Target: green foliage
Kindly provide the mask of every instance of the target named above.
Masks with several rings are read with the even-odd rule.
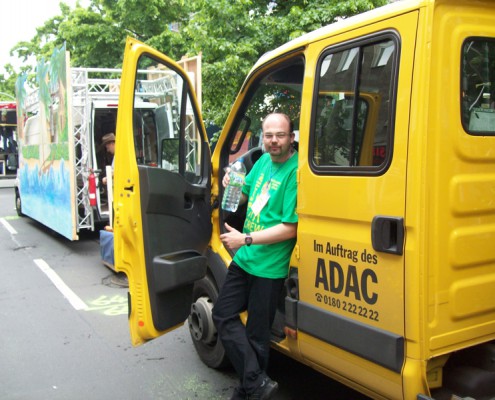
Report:
[[[251,0],[91,0],[90,7],[84,8],[78,5],[73,10],[64,3],[60,3],[60,14],[44,22],[30,42],[20,42],[11,51],[24,62],[32,55],[38,60],[49,59],[54,49],[65,43],[71,54],[71,66],[119,68],[122,63],[125,38],[130,35],[156,48],[174,59],[179,59],[184,55],[193,56],[202,51],[203,110],[206,122],[222,125],[241,86],[244,78],[257,59],[264,53],[296,37],[342,18],[383,5],[388,0],[278,0],[274,1]],[[34,72],[32,66],[25,66],[19,71],[13,71],[13,67],[6,66],[7,71],[0,79],[0,91],[13,94],[16,77],[21,72],[27,73],[29,81],[33,82]],[[178,26],[178,30],[170,30],[171,23]]]
[[[241,86],[244,78],[257,59],[266,52],[283,44],[288,41],[320,27],[357,13],[363,12],[384,4],[388,0],[307,0],[277,1],[268,2],[259,0],[197,0],[193,1],[192,16],[189,22],[183,29],[183,33],[189,44],[188,48],[195,54],[202,50],[203,56],[203,104],[204,116],[207,122],[222,125]]]
[[[15,97],[15,86],[17,75],[12,65],[8,64],[4,66],[5,72],[6,73],[0,74],[0,101],[12,101],[12,97]]]

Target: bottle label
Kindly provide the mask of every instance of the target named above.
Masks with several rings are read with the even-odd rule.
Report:
[[[239,187],[239,186],[243,186],[244,182],[244,174],[239,173],[232,171],[230,173],[230,180],[229,185]]]

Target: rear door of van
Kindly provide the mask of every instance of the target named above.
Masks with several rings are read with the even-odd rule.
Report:
[[[301,353],[305,359],[389,398],[401,398],[401,372],[405,361],[404,283],[404,261],[407,147],[409,131],[409,114],[418,13],[414,10],[350,30],[342,30],[332,37],[325,38],[310,45],[306,54],[309,70],[313,62],[314,78],[312,97],[303,99],[313,104],[309,137],[300,137],[300,153],[307,156],[307,162],[300,162],[298,244],[300,249],[299,286],[299,300],[297,310],[298,335]]]

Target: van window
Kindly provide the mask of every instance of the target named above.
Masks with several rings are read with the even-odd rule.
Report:
[[[135,148],[137,160],[137,163],[141,165],[154,166],[154,167],[158,166],[158,149],[155,116],[155,109],[150,109],[134,108],[134,132]]]
[[[375,172],[384,170],[391,157],[393,101],[395,86],[395,69],[397,62],[397,46],[395,38],[386,38],[351,47],[332,49],[323,54],[318,64],[314,113],[313,118],[310,157],[313,169],[320,172],[327,171],[335,172],[340,171],[358,170]]]
[[[142,56],[139,61],[135,84],[136,90],[133,119],[134,123],[134,139],[138,164],[160,168],[181,174],[189,183],[199,183],[203,177],[203,171],[201,167],[202,153],[205,147],[199,127],[199,122],[188,85],[178,72],[165,66],[148,56]]]
[[[298,139],[302,89],[304,74],[304,61],[302,57],[298,56],[290,60],[275,63],[263,75],[259,76],[255,84],[251,85],[245,101],[241,107],[243,110],[238,115],[234,130],[229,137],[230,142],[228,159],[229,164],[250,150],[252,151],[243,158],[248,170],[260,156],[262,151],[262,133],[261,124],[266,115],[273,112],[281,112],[287,114],[293,122],[297,141]]]
[[[475,135],[494,135],[495,129],[495,40],[483,38],[470,38],[464,42],[462,50],[461,81],[461,100],[462,120],[465,130],[469,133]]]

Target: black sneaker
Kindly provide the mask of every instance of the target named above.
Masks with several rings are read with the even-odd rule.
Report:
[[[231,396],[230,400],[245,400],[247,397],[246,393],[243,387],[239,386],[235,388],[232,397]]]
[[[274,394],[278,391],[278,383],[272,380],[268,377],[263,379],[263,380],[260,386],[251,394],[247,396],[247,400],[266,400],[271,399]]]

